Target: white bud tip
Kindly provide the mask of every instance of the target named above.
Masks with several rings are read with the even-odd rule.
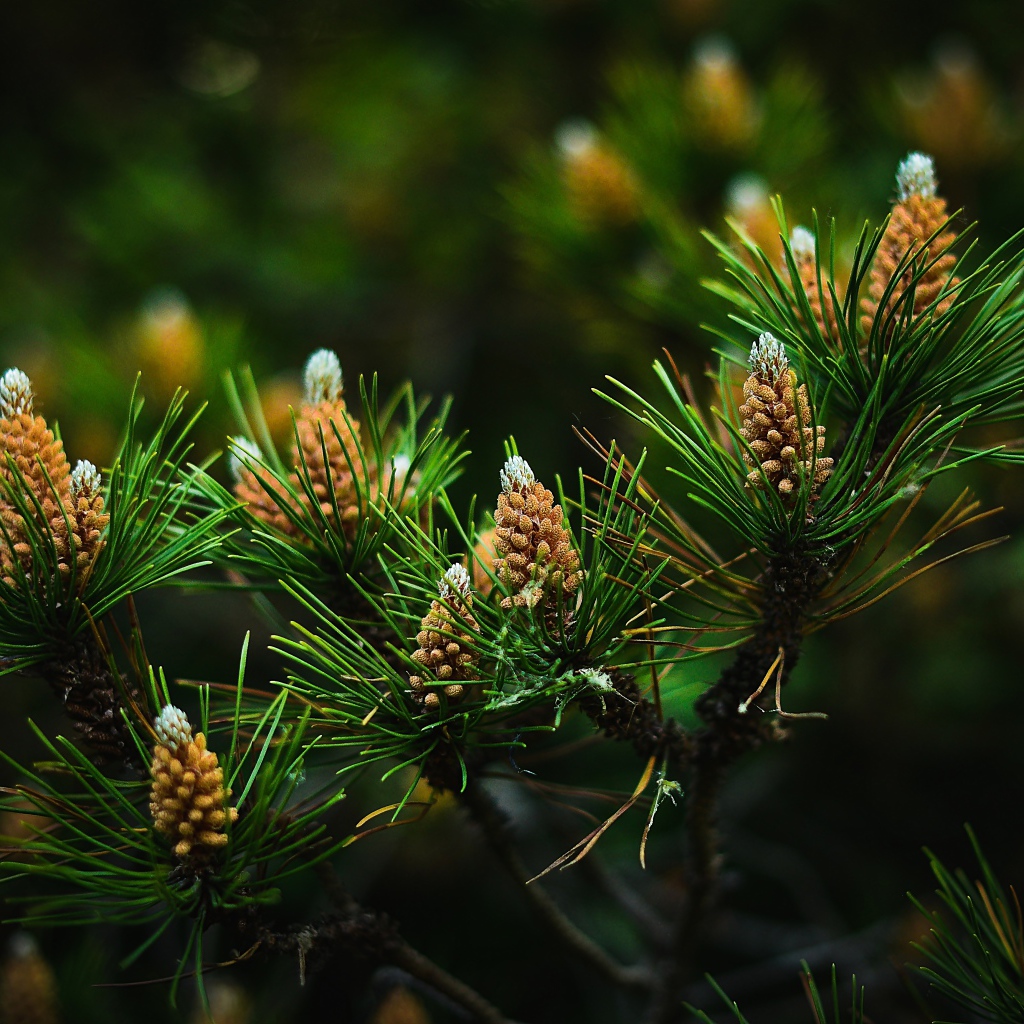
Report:
[[[166,705],[155,720],[154,727],[159,743],[173,751],[192,740],[192,729],[187,717],[184,712],[172,705]]]
[[[315,405],[325,401],[335,402],[341,398],[343,389],[343,380],[340,362],[335,352],[325,349],[320,349],[312,354],[307,361],[304,372],[305,400],[306,404]]]
[[[449,600],[456,598],[466,598],[470,595],[471,582],[467,569],[460,563],[454,563],[442,576],[439,585],[439,593],[442,599]]]
[[[583,119],[573,119],[562,123],[555,131],[555,145],[561,157],[567,161],[579,159],[585,156],[596,147],[598,138],[597,131],[591,123]]]
[[[731,215],[741,218],[754,215],[760,211],[769,208],[769,187],[767,181],[758,175],[750,173],[742,173],[731,179],[726,186],[725,202],[728,210]]]
[[[0,378],[0,414],[3,418],[10,419],[23,413],[31,413],[33,409],[33,395],[30,380],[24,372],[16,368],[10,368]]]
[[[402,454],[392,458],[392,474],[396,479],[401,480],[405,478],[409,471],[411,463],[409,456]]]
[[[896,175],[899,201],[905,201],[916,194],[927,199],[936,195],[937,185],[933,158],[917,151],[908,155],[899,165]]]
[[[788,369],[788,359],[783,344],[775,339],[771,333],[767,332],[761,334],[757,340],[752,346],[749,358],[749,364],[751,372],[758,377],[773,382],[781,377]]]
[[[78,460],[70,475],[70,487],[73,497],[96,495],[101,487],[101,473],[90,460]]]
[[[793,229],[790,239],[790,246],[794,260],[798,264],[814,261],[816,256],[816,240],[811,231],[802,226],[798,226]]]
[[[536,481],[536,477],[526,460],[516,454],[507,460],[504,467],[500,473],[501,486],[504,493],[509,494],[514,490],[521,491],[532,487]]]
[[[262,458],[262,454],[257,444],[248,438],[241,436],[229,438],[228,469],[231,477],[236,483],[240,481],[244,469],[252,469],[251,462],[259,462]]]
[[[729,71],[736,67],[738,63],[736,51],[733,45],[727,37],[716,34],[703,37],[694,47],[694,63],[703,70],[713,72],[720,72]]]

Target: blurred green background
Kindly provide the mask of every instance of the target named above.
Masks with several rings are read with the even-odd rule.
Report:
[[[888,210],[896,162],[913,148],[935,156],[943,194],[989,250],[1024,225],[1024,7],[1004,2],[891,4],[790,0],[458,0],[97,2],[6,4],[0,11],[0,362],[29,372],[46,416],[59,419],[69,456],[109,464],[136,371],[154,411],[181,385],[211,405],[197,436],[199,456],[221,447],[230,426],[221,380],[223,370],[249,361],[266,387],[267,411],[284,432],[305,355],[323,345],[337,350],[349,379],[377,371],[388,386],[410,377],[419,391],[454,395],[453,428],[469,430],[473,459],[455,494],[458,508],[476,491],[487,508],[509,433],[543,479],[572,474],[584,455],[570,428],[584,426],[635,449],[643,442],[589,391],[608,374],[653,393],[649,364],[663,346],[698,375],[713,353],[703,322],[724,323],[725,310],[699,283],[717,267],[700,228],[723,232],[729,215],[766,246],[777,245],[767,197],[782,193],[793,223],[834,214],[844,245]],[[828,711],[829,722],[801,724],[788,746],[756,755],[737,770],[724,814],[729,909],[705,959],[756,1022],[806,1020],[794,966],[758,975],[751,965],[810,949],[863,976],[875,1020],[925,1020],[895,973],[921,927],[902,894],[930,890],[923,843],[951,862],[969,864],[962,823],[970,820],[1006,882],[1023,879],[1020,638],[1024,630],[1024,485],[1012,471],[977,471],[971,481],[986,503],[1006,506],[989,530],[1013,536],[1004,546],[937,570],[866,614],[814,636],[787,700],[790,707]],[[341,868],[362,898],[395,914],[411,938],[523,1021],[630,1020],[553,951],[456,813],[437,812],[424,827],[357,845]],[[297,987],[296,964],[224,975],[251,1002],[238,1021],[424,1021],[422,1005],[388,999],[395,982],[345,962]],[[38,936],[58,972],[67,1021],[186,1020],[165,1007],[163,988],[95,989],[92,982],[117,980],[121,938],[91,935]],[[226,677],[251,614],[246,606],[167,595],[146,602],[150,651],[173,675]],[[640,817],[614,831],[595,857],[658,894],[678,890],[672,810],[656,827],[645,882],[635,866]],[[583,833],[576,819],[520,801],[508,784],[538,870]],[[556,879],[554,889],[613,949],[631,954],[621,919],[591,898],[589,867]],[[600,750],[550,777],[630,791],[637,771],[628,751]],[[3,742],[18,750],[24,712],[46,717],[48,704],[22,680],[9,680]],[[693,688],[715,677],[711,661],[691,668]],[[168,948],[140,976],[158,977]],[[431,1005],[431,1020],[455,1019]]]

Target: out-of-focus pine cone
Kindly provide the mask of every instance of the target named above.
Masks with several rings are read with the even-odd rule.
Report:
[[[822,335],[836,348],[840,348],[840,338],[835,303],[823,273],[820,289],[819,285],[816,247],[816,241],[812,233],[805,228],[797,226],[793,231],[789,242],[798,274],[798,281],[793,283],[802,289],[807,299],[813,319]]]
[[[903,298],[915,274],[928,267],[916,284],[912,320],[921,317],[947,285],[955,286],[959,279],[949,277],[957,259],[950,249],[958,236],[949,226],[946,201],[936,194],[937,184],[932,159],[920,153],[912,153],[902,162],[897,173],[898,197],[873,261],[867,295],[862,301],[861,326],[866,337],[875,323],[883,324],[892,315],[890,325],[883,328],[888,336],[904,313]],[[887,288],[908,256],[911,260],[904,265],[899,282],[883,308],[881,304]],[[938,316],[950,306],[955,295],[950,291],[935,307],[932,315]]]
[[[752,348],[750,359],[751,373],[743,385],[745,403],[738,409],[743,419],[740,434],[749,443],[750,451],[743,451],[743,459],[751,470],[746,480],[749,487],[759,490],[765,486],[765,478],[785,502],[796,498],[802,478],[810,479],[810,505],[833,470],[833,459],[823,457],[825,428],[821,425],[813,426],[813,416],[805,385],[798,385],[795,372],[790,369],[784,347],[769,332],[761,335]]]
[[[23,932],[14,936],[9,954],[0,968],[0,1020],[5,1024],[58,1024],[60,1017],[56,978],[52,969],[30,936]]]
[[[493,589],[493,578],[488,570],[492,569],[496,556],[496,533],[494,529],[489,529],[479,534],[473,552],[473,586],[475,591],[483,597],[488,597]]]
[[[157,736],[150,772],[152,779],[150,810],[155,830],[172,841],[174,855],[180,860],[199,864],[229,841],[224,829],[228,821],[237,821],[238,811],[225,805],[232,792],[223,787],[223,774],[216,753],[208,750],[204,733],[193,735],[186,714],[169,704],[161,712],[154,725]]]
[[[434,710],[440,707],[440,689],[449,702],[459,702],[467,696],[464,684],[479,678],[475,668],[479,657],[473,647],[474,639],[472,633],[478,631],[478,625],[471,613],[472,596],[468,572],[463,565],[456,563],[451,566],[441,579],[439,586],[440,599],[433,600],[429,611],[421,620],[421,629],[417,636],[418,649],[412,655],[414,661],[424,669],[424,675],[410,675],[410,685],[414,699],[428,709]]]
[[[606,143],[599,139],[595,130],[584,122],[572,122],[562,128],[557,136],[563,162],[563,173],[569,200],[580,218],[593,224],[619,226],[630,224],[639,217],[639,190],[635,176],[623,158]]]
[[[564,527],[561,505],[555,505],[552,492],[538,482],[526,461],[517,455],[507,461],[501,475],[502,488],[495,513],[495,549],[498,555],[494,562],[494,570],[509,595],[502,600],[503,609],[557,604],[560,596],[564,602],[579,589],[583,574],[579,566],[579,556],[572,546],[569,531]]]

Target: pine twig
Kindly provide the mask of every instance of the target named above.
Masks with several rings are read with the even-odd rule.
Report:
[[[483,833],[489,845],[538,915],[554,935],[575,955],[588,963],[617,987],[632,990],[650,991],[654,980],[650,972],[644,967],[621,965],[574,924],[538,884],[528,884],[531,876],[513,843],[506,819],[491,797],[476,780],[471,777],[459,798]]]

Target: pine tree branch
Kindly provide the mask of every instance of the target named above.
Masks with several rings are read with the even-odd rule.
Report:
[[[292,955],[298,957],[300,978],[304,979],[308,965],[321,961],[337,950],[399,968],[464,1011],[468,1019],[481,1024],[511,1024],[500,1011],[475,990],[442,968],[417,950],[401,937],[396,924],[386,916],[364,908],[344,889],[332,867],[328,865],[317,872],[336,911],[315,922],[276,930],[251,917],[237,921],[239,931],[254,938],[254,948],[264,954]]]
[[[537,883],[530,883],[531,874],[523,862],[513,842],[506,818],[477,779],[470,777],[464,790],[459,796],[493,851],[537,914],[564,946],[580,959],[587,962],[616,987],[633,990],[650,991],[654,980],[650,972],[644,967],[621,965],[575,925]]]

